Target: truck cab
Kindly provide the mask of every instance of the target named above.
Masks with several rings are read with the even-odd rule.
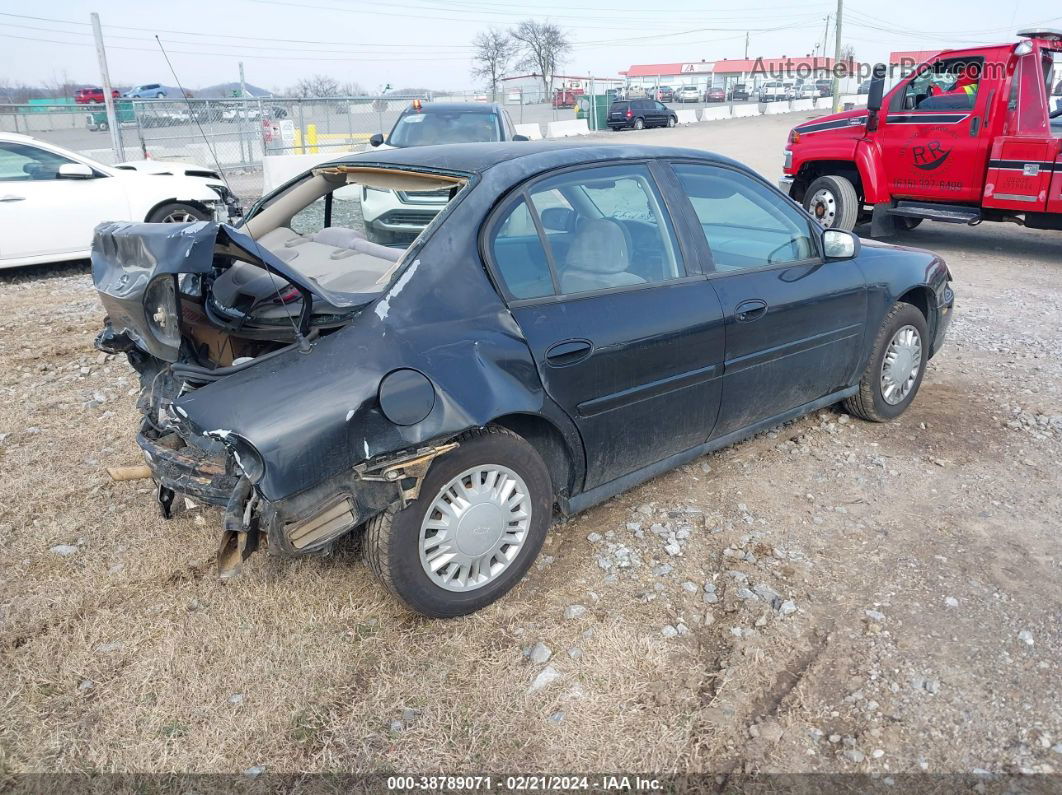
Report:
[[[1019,43],[943,51],[921,64],[886,93],[884,65],[876,66],[866,108],[831,115],[796,126],[789,135],[780,187],[825,225],[851,230],[858,223],[871,221],[871,236],[894,234],[928,220],[975,225],[984,221],[1011,221],[1033,228],[1062,230],[1062,108],[1055,107],[1054,89],[1062,77],[1062,31],[1031,30],[1019,32]]]

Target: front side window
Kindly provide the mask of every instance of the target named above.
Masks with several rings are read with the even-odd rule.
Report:
[[[60,166],[75,163],[72,160],[43,149],[15,142],[0,142],[0,181],[40,181],[57,179]]]
[[[405,147],[467,142],[489,142],[502,140],[500,120],[494,112],[483,110],[470,111],[429,111],[409,113],[402,116],[396,124],[387,141],[390,146]]]
[[[983,57],[939,60],[918,73],[907,83],[901,95],[901,107],[893,109],[912,111],[955,110],[972,109],[975,104],[984,63]]]
[[[808,220],[786,199],[750,177],[732,170],[713,166],[677,164],[673,166],[692,205],[711,251],[716,271],[724,272],[752,269],[808,260],[817,254]]]

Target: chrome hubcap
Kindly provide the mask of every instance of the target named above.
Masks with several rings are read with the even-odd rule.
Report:
[[[177,210],[168,214],[162,219],[162,223],[194,223],[199,221],[200,219],[188,211],[182,210]]]
[[[837,214],[837,207],[836,198],[829,189],[821,188],[811,197],[808,208],[822,226],[826,228],[832,227]]]
[[[427,511],[421,526],[419,548],[421,565],[433,583],[449,591],[463,592],[481,588],[496,579],[518,557],[529,532],[532,508],[529,490],[521,477],[506,467],[498,465],[482,465],[465,470],[440,489]]]
[[[896,332],[888,346],[882,363],[880,383],[882,396],[887,403],[895,405],[903,401],[910,393],[917,379],[922,363],[922,344],[919,332],[914,326],[905,325]]]

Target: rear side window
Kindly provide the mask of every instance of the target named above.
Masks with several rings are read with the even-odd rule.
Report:
[[[790,202],[752,178],[730,169],[690,164],[676,164],[674,168],[696,214],[712,255],[716,271],[739,271],[807,260],[817,255],[817,250],[812,238],[808,219]]]
[[[521,198],[503,218],[492,235],[491,246],[492,258],[511,295],[516,299],[526,299],[542,297],[554,294],[554,287],[545,249],[525,201]]]

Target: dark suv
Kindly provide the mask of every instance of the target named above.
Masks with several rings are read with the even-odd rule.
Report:
[[[674,127],[677,123],[677,115],[662,103],[651,99],[633,99],[613,102],[609,109],[607,122],[610,129],[617,130],[625,128],[641,129],[656,126]]]

